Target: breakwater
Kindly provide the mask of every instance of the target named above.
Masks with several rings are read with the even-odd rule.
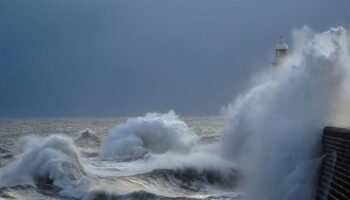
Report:
[[[333,127],[325,127],[323,131],[322,146],[323,144],[323,151],[325,155],[321,169],[318,192],[317,197],[318,200],[350,200],[350,129],[339,128]]]

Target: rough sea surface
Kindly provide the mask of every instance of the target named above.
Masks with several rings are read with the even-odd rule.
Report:
[[[167,199],[236,199],[240,197],[236,185],[239,174],[235,168],[225,164],[216,156],[211,156],[216,150],[213,146],[217,144],[224,125],[224,119],[216,116],[178,118],[173,112],[166,114],[148,114],[142,117],[128,119],[122,118],[0,118],[0,199]]]
[[[281,200],[314,200],[317,189],[318,171],[322,159],[321,144],[322,128],[328,124],[340,126],[349,124],[350,109],[348,104],[350,96],[349,90],[350,80],[350,41],[349,32],[342,27],[332,28],[322,33],[317,33],[305,27],[293,32],[295,42],[293,50],[282,64],[277,68],[269,70],[264,74],[258,77],[256,85],[243,93],[229,105],[226,118],[216,117],[180,118],[172,111],[165,113],[148,113],[140,117],[99,119],[93,118],[31,119],[0,119],[0,199],[73,199],[92,200],[135,199],[208,199]]]

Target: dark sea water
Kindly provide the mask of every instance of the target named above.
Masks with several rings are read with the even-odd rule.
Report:
[[[128,118],[27,118],[23,119],[13,118],[0,118],[0,199],[179,199],[237,199],[239,195],[236,188],[237,172],[233,167],[222,165],[220,159],[213,155],[217,153],[215,147],[224,126],[223,118],[214,116],[202,117],[190,117],[170,119],[161,115],[162,122],[145,117],[136,122],[127,122]],[[77,151],[78,163],[69,159],[65,145],[70,146]],[[108,153],[120,152],[111,156],[102,156],[104,151]],[[186,132],[179,136],[174,137],[179,131]],[[26,183],[26,176],[30,177],[31,183]],[[73,141],[72,144],[63,142],[67,140]],[[138,140],[131,139],[136,135]],[[137,144],[141,140],[142,145]],[[122,129],[120,125],[125,125]],[[189,140],[191,144],[187,145]]]

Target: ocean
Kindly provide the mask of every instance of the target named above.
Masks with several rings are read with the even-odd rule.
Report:
[[[349,32],[342,27],[333,28],[321,33],[317,33],[306,27],[293,31],[294,42],[293,49],[281,64],[256,76],[252,87],[243,92],[224,109],[223,117],[212,116],[204,117],[179,117],[172,111],[165,113],[148,113],[139,117],[113,118],[0,119],[0,199],[80,199],[84,200],[139,199],[145,200],[164,199],[208,199],[279,200],[315,200],[320,165],[324,156],[321,150],[322,129],[328,125],[344,127],[349,125],[350,110],[348,105],[350,94],[348,88],[350,84],[350,43]]]
[[[112,118],[0,118],[0,172],[6,173],[6,168],[17,168],[15,173],[20,173],[19,177],[13,177],[19,175],[9,173],[8,179],[14,179],[15,184],[7,183],[8,187],[3,187],[0,191],[0,198],[5,199],[138,199],[235,199],[240,196],[236,191],[235,183],[238,176],[234,168],[228,169],[228,173],[224,175],[221,166],[213,166],[220,163],[211,163],[210,157],[203,160],[209,163],[200,167],[195,165],[195,160],[180,159],[202,148],[210,149],[210,145],[217,143],[224,126],[224,118],[218,116],[196,117],[185,117],[180,119],[169,112],[165,115],[152,116],[153,118],[142,117],[138,119],[144,120],[143,124],[135,124],[135,118],[120,117]],[[186,134],[191,134],[190,150],[186,152],[180,152],[187,147],[180,145],[174,146],[174,150],[163,151],[159,145],[154,151],[151,147],[145,148],[145,152],[138,154],[134,152],[128,152],[126,156],[102,156],[102,145],[107,146],[108,135],[113,134],[124,125],[131,125],[127,129],[135,128],[134,132],[141,131],[155,131],[159,129],[166,132],[167,127],[171,127],[171,123],[175,126],[184,126]],[[54,155],[66,151],[65,147],[59,147],[55,144],[50,146],[51,142],[56,143],[62,142],[66,145],[72,145],[77,152],[79,167],[83,172],[72,173],[71,168],[75,169],[74,164],[64,169],[65,164],[71,165],[70,157]],[[172,142],[176,143],[176,137],[164,138],[155,135],[150,138],[155,143],[164,143],[169,146]],[[48,149],[56,151],[42,160],[43,155]],[[26,182],[25,178],[29,173],[33,180]],[[33,157],[33,151],[41,151]],[[17,159],[27,163],[16,163]],[[147,146],[145,137],[142,145]],[[125,141],[126,136],[121,141],[133,146]],[[176,163],[172,166],[166,163],[172,162]],[[30,143],[30,147],[26,147],[26,143]],[[107,147],[116,151],[124,151]],[[156,120],[165,120],[160,123]],[[189,159],[202,159],[194,157]],[[113,141],[117,144],[117,138]],[[0,181],[5,182],[4,177]],[[57,137],[48,139],[50,136]],[[172,132],[168,134],[177,135]],[[165,119],[169,117],[175,119]],[[73,176],[68,178],[63,176]]]

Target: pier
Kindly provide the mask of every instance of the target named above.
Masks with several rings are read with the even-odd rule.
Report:
[[[317,198],[319,200],[350,200],[350,129],[339,128],[333,127],[325,127],[323,131],[323,136],[322,140],[323,152],[325,155],[321,168]]]

